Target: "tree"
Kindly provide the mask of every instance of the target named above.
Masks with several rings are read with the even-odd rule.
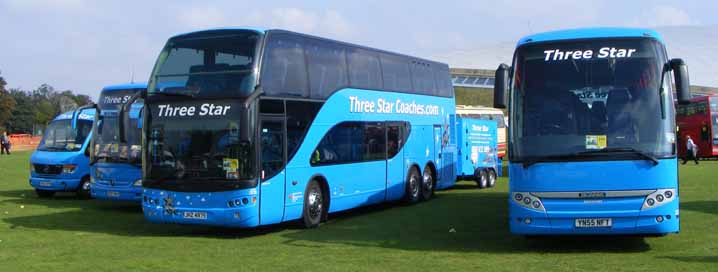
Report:
[[[3,77],[0,75],[0,131],[5,131],[9,121],[12,119],[12,112],[15,107],[16,103],[14,99],[10,95],[5,88],[7,84]]]
[[[30,95],[26,92],[18,89],[10,89],[10,94],[16,102],[16,106],[12,112],[12,116],[13,116],[8,125],[8,130],[14,133],[25,133],[29,134],[33,133],[33,127],[35,116],[35,112],[32,99]]]

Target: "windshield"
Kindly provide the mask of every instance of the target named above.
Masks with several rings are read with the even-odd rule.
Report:
[[[619,148],[635,150],[658,157],[668,157],[674,154],[673,144],[675,140],[673,101],[671,95],[669,74],[662,71],[666,61],[663,46],[651,39],[625,39],[603,40],[592,40],[533,44],[520,47],[517,51],[514,64],[511,122],[511,157],[512,161],[551,156],[564,156],[586,151],[606,150]],[[664,86],[662,93],[659,89],[662,78]]]
[[[231,102],[184,102],[162,103],[150,106],[151,112],[148,128],[145,164],[147,168],[146,175],[149,187],[162,188],[172,188],[178,190],[190,190],[211,191],[212,186],[232,189],[255,184],[255,154],[249,126],[241,123],[242,117],[247,115],[243,112],[241,103]]]
[[[247,96],[254,90],[255,80],[255,55],[259,37],[258,33],[247,31],[211,32],[186,35],[169,40],[159,57],[155,68],[150,79],[149,90],[150,94],[160,92],[187,95],[195,97],[242,97]]]
[[[103,116],[100,117],[97,127],[96,136],[94,139],[95,146],[94,151],[95,160],[103,162],[127,162],[136,163],[140,162],[141,138],[141,129],[138,127],[139,123],[137,118],[130,118],[127,130],[126,144],[119,144],[119,132],[117,112],[103,112]]]
[[[72,129],[72,122],[69,118],[64,120],[58,120],[51,122],[45,130],[43,138],[39,144],[37,150],[44,151],[58,152],[65,151],[77,151],[81,150],[84,143],[92,128],[92,121],[86,120],[77,120],[76,129]]]

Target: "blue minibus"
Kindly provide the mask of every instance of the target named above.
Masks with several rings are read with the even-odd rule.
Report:
[[[307,227],[317,227],[331,213],[371,204],[400,200],[410,203],[431,199],[434,190],[450,187],[455,183],[455,139],[450,134],[455,108],[454,96],[448,65],[437,62],[289,31],[246,28],[227,28],[192,32],[170,38],[158,58],[150,78],[147,91],[132,98],[144,98],[142,205],[145,217],[152,222],[247,227],[299,220]]]
[[[679,232],[679,189],[676,153],[676,127],[674,103],[674,89],[681,104],[689,99],[689,85],[686,64],[680,59],[669,59],[661,35],[653,30],[624,28],[588,28],[533,34],[519,40],[514,54],[512,66],[500,65],[496,72],[495,107],[504,107],[508,104],[510,120],[509,129],[509,224],[511,233],[527,235],[602,234],[661,235]]]
[[[102,89],[98,103],[95,123],[91,145],[92,149],[90,156],[91,180],[91,197],[98,199],[128,201],[135,201],[139,202],[142,198],[141,175],[141,114],[142,104],[138,102],[131,105],[128,119],[122,121],[119,117],[120,107],[125,103],[136,93],[146,90],[146,84],[128,84],[108,86]],[[118,122],[127,121],[126,138],[125,143],[120,143]]]
[[[88,145],[90,141],[95,111],[88,109],[79,109],[73,112],[67,112],[59,115],[46,127],[41,141],[30,159],[30,175],[29,182],[31,186],[35,188],[37,195],[42,198],[52,197],[57,192],[77,192],[78,197],[83,199],[90,198],[90,183],[89,152]]]

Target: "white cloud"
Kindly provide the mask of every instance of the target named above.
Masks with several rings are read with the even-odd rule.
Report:
[[[700,23],[691,17],[687,12],[679,8],[668,6],[654,6],[644,12],[630,24],[636,26],[650,27],[663,26],[682,26],[697,25]]]

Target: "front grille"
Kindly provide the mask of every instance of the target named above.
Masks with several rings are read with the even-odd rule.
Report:
[[[60,174],[62,171],[62,165],[56,165],[38,164],[34,164],[34,166],[35,172],[39,174],[54,175]]]

